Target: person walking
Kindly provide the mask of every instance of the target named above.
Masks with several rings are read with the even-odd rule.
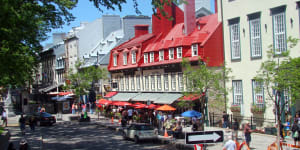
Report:
[[[25,118],[24,118],[22,113],[20,119],[19,117],[19,122],[21,133],[24,134],[25,128],[26,124],[25,126]]]
[[[227,128],[228,126],[229,119],[229,115],[224,111],[223,112],[222,120],[223,126],[223,128]]]
[[[7,126],[7,114],[5,108],[2,113],[2,121],[3,119],[2,126],[8,127]]]
[[[238,136],[239,124],[236,118],[234,119],[233,128],[233,135],[232,136],[234,140],[238,140]]]
[[[296,146],[298,142],[298,146],[300,146],[300,135],[299,137],[300,129],[300,125],[298,124],[298,120],[295,119],[291,129],[292,132],[292,136],[294,140],[294,145]]]
[[[223,148],[223,150],[236,150],[237,148],[236,143],[233,141],[231,136],[228,136],[228,139]]]
[[[34,117],[32,116],[29,121],[29,125],[31,129],[31,131],[35,131],[35,127],[36,121]]]
[[[246,144],[247,144],[250,149],[251,136],[251,133],[252,131],[250,127],[249,122],[246,122],[245,126],[244,124],[244,132]]]
[[[71,110],[72,108],[72,114],[75,114],[75,103],[73,103],[72,106]]]

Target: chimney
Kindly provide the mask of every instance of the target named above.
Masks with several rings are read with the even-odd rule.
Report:
[[[135,30],[135,37],[142,36],[140,35],[148,34],[148,29],[149,25],[143,24],[139,25],[136,25],[134,26]]]
[[[217,0],[213,1],[215,2],[215,13],[218,13],[218,7],[217,9],[218,3],[217,5]]]
[[[195,28],[195,0],[186,0],[187,2],[187,4],[184,4],[184,31],[185,35],[187,35],[191,33]]]

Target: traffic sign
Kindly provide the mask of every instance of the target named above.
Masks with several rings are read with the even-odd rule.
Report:
[[[208,143],[212,143],[223,142],[224,138],[224,134],[223,131],[200,131],[198,132],[192,132],[186,133],[186,144],[197,144]]]

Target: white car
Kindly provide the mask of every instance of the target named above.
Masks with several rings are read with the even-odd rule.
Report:
[[[148,124],[131,124],[128,128],[124,128],[123,133],[123,138],[126,139],[132,139],[137,143],[142,140],[153,140],[151,141],[157,140],[157,134],[156,136],[155,132],[154,127]]]

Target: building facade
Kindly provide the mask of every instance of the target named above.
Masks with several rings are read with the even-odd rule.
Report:
[[[269,101],[265,90],[256,91],[255,87],[263,85],[254,80],[254,78],[262,63],[267,60],[267,51],[270,50],[267,46],[271,45],[274,50],[275,54],[280,54],[288,49],[287,38],[290,36],[295,38],[299,38],[299,1],[295,0],[283,1],[263,0],[265,1],[253,0],[218,0],[218,7],[221,12],[219,14],[219,18],[223,20],[224,42],[225,61],[228,67],[232,69],[231,75],[235,78],[225,85],[233,91],[229,93],[227,106],[230,113],[241,116],[249,119],[252,115],[256,118],[260,118],[258,121],[254,120],[255,123],[265,126],[267,126],[273,122],[275,117],[273,110],[274,108],[273,102]],[[264,114],[256,114],[251,112],[252,104],[261,107],[266,107],[266,110]],[[290,56],[295,57],[299,57],[300,55],[299,51],[300,45],[298,44],[297,46],[290,50]],[[235,112],[229,108],[239,106],[241,111]],[[284,95],[285,100],[289,100],[288,94]],[[262,121],[264,120],[273,120],[271,121]]]
[[[122,101],[149,101],[160,104],[172,104],[181,97],[183,92],[187,89],[183,76],[183,69],[180,64],[184,58],[196,63],[200,57],[205,61],[209,58],[210,61],[206,63],[210,67],[218,67],[223,65],[222,23],[218,21],[217,14],[207,16],[196,19],[195,14],[195,1],[190,0],[185,7],[184,11],[174,4],[172,7],[164,6],[164,10],[169,14],[176,14],[171,21],[161,16],[159,20],[156,16],[152,16],[152,34],[148,30],[148,25],[135,25],[135,37],[127,41],[115,48],[111,50],[110,59],[108,69],[111,74],[112,82],[112,91],[117,91],[118,93],[110,98],[113,100]]]

